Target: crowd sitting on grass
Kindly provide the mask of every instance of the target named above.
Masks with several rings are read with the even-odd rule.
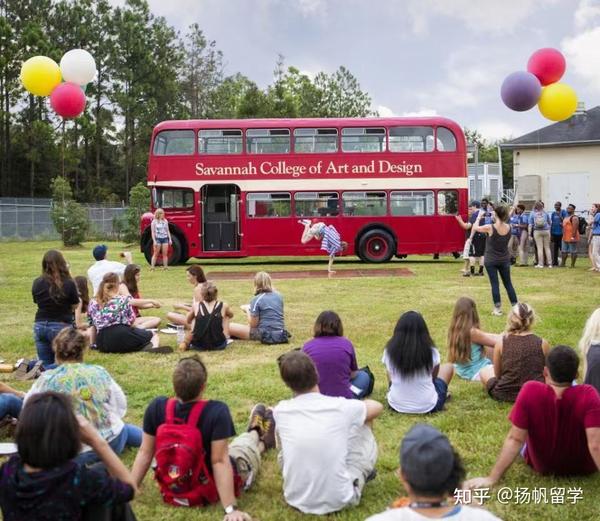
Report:
[[[247,430],[238,437],[226,403],[204,397],[209,371],[198,354],[187,355],[176,363],[172,376],[173,396],[155,396],[145,410],[142,428],[123,422],[127,404],[124,392],[104,368],[83,362],[91,339],[101,353],[172,352],[171,347],[159,346],[158,335],[148,329],[151,320],[136,323],[134,308],[158,307],[155,301],[140,299],[138,287],[140,268],[131,262],[123,268],[124,282],[114,270],[103,273],[93,298],[88,299],[86,278],[73,280],[63,255],[53,249],[43,256],[41,277],[34,281],[32,291],[37,308],[33,333],[40,361],[22,364],[25,377],[37,379],[26,395],[0,383],[0,420],[16,428],[16,453],[0,468],[0,505],[5,519],[114,519],[136,519],[129,505],[154,460],[157,485],[166,504],[192,507],[220,503],[226,521],[249,520],[251,515],[238,509],[237,500],[259,477],[262,454],[277,447],[285,502],[302,513],[324,515],[359,505],[365,485],[376,477],[378,447],[372,428],[385,406],[369,398],[375,382],[369,367],[359,368],[356,352],[336,311],[322,311],[315,320],[312,338],[300,349],[286,352],[277,359],[280,377],[292,395],[271,406],[259,403],[251,411]],[[494,400],[514,402],[509,418],[512,425],[496,462],[487,477],[464,480],[466,473],[460,457],[444,434],[428,425],[416,424],[400,442],[400,478],[408,497],[368,521],[390,521],[441,518],[490,521],[498,518],[484,510],[452,501],[457,489],[493,487],[520,454],[535,473],[565,476],[592,474],[600,469],[600,308],[587,321],[580,342],[584,384],[576,385],[580,359],[574,350],[562,344],[551,349],[547,341],[533,333],[536,315],[531,305],[521,302],[512,305],[503,334],[482,331],[475,301],[463,296],[455,304],[447,335],[448,363],[443,362],[423,316],[415,310],[401,314],[383,350],[382,361],[388,376],[387,406],[396,413],[426,415],[444,413],[454,372],[467,381],[479,381]],[[234,311],[218,297],[217,286],[199,269],[188,270],[188,280],[195,286],[192,305],[182,308],[189,329],[180,350],[224,350],[232,337],[269,344],[287,343],[290,336],[284,325],[283,296],[274,289],[270,275],[260,271],[254,278],[255,295],[244,309],[248,324],[230,323]],[[139,447],[131,472],[117,459],[126,447]],[[94,276],[108,263],[97,249]]]

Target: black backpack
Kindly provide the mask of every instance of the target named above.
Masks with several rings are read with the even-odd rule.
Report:
[[[587,228],[588,224],[584,217],[579,215],[578,220],[578,231],[580,235],[585,235]],[[571,221],[573,217],[575,217],[576,216],[571,216]]]

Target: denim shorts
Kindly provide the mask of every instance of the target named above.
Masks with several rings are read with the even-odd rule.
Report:
[[[159,245],[168,244],[169,240],[168,237],[160,238],[157,237],[155,241],[155,243]]]
[[[565,253],[577,253],[577,243],[575,242],[565,242],[563,239],[561,247],[561,251]]]

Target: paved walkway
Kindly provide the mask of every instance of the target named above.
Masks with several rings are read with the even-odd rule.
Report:
[[[404,277],[413,276],[414,272],[407,268],[393,268],[389,269],[338,269],[332,278],[374,277],[391,277],[389,276]],[[292,279],[315,278],[327,278],[329,273],[325,270],[295,270],[291,271],[268,271],[272,279]],[[245,272],[210,272],[205,276],[210,280],[252,280],[256,272],[243,271]]]

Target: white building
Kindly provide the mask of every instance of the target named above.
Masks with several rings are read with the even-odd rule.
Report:
[[[592,202],[600,202],[600,106],[586,111],[581,106],[573,116],[567,120],[553,124],[532,132],[501,145],[501,147],[513,151],[515,190],[515,199],[529,207],[537,200],[542,200],[550,210],[556,201],[561,201],[564,207],[571,203],[575,205],[578,213],[589,209]]]

